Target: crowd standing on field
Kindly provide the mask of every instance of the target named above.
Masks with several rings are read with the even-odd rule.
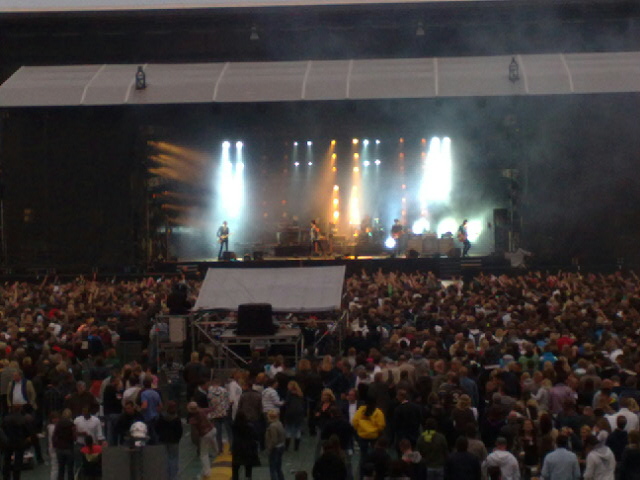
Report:
[[[345,279],[343,309],[350,313],[339,329],[310,317],[298,318],[308,351],[296,366],[285,358],[255,351],[250,361],[232,373],[216,372],[203,344],[186,359],[152,354],[153,320],[159,314],[184,312],[196,297],[200,282],[171,279],[102,282],[81,278],[71,282],[8,283],[0,288],[0,385],[2,417],[0,428],[4,478],[19,478],[22,460],[51,463],[51,479],[72,478],[78,469],[87,478],[99,478],[101,451],[106,446],[131,444],[139,427],[148,444],[165,447],[169,479],[178,477],[178,444],[187,423],[205,476],[209,474],[212,459],[227,447],[231,450],[233,478],[251,478],[255,468],[267,463],[272,480],[284,480],[283,459],[295,455],[305,441],[316,454],[305,475],[318,480],[364,479],[425,480],[469,478],[571,480],[640,479],[639,376],[640,280],[633,272],[608,275],[530,272],[512,276],[480,275],[467,281],[442,282],[430,273],[402,274],[364,271]],[[116,354],[117,343],[137,339],[147,346],[136,361],[121,365]]]

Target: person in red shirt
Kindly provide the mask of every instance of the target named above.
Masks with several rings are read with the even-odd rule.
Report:
[[[89,480],[102,478],[101,461],[102,446],[98,444],[93,444],[93,439],[91,435],[87,435],[85,438],[85,444],[80,451],[82,455],[82,470],[83,478]]]

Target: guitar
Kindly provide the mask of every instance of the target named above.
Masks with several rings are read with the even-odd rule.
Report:
[[[229,235],[230,234],[225,234],[223,235],[219,235],[218,238],[218,243],[221,244],[226,240],[228,239]]]
[[[468,236],[466,233],[462,232],[459,231],[457,234],[457,238],[459,242],[463,243],[467,240]]]

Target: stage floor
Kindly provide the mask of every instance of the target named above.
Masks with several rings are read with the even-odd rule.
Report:
[[[204,276],[208,268],[271,268],[345,265],[347,276],[365,269],[369,271],[380,269],[386,272],[394,271],[409,272],[421,271],[426,272],[431,271],[440,278],[449,279],[466,275],[473,275],[481,271],[496,273],[511,271],[510,263],[501,256],[496,255],[488,256],[473,256],[462,258],[432,257],[407,258],[401,257],[392,257],[387,256],[329,257],[276,257],[266,256],[261,260],[244,260],[220,261],[215,258],[211,259],[183,259],[179,261],[162,263],[155,265],[155,270],[159,273],[169,273],[182,272],[187,274]]]

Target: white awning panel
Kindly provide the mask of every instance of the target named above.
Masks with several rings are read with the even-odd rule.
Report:
[[[375,99],[569,94],[640,92],[640,52],[615,52],[609,53],[528,55],[477,57],[280,62],[187,64],[154,64],[142,65],[146,73],[147,89],[135,90],[135,75],[138,65],[107,65],[22,67],[0,87],[0,107],[191,103],[226,102],[267,102],[315,100]],[[513,82],[508,79],[509,65],[514,57],[518,65],[519,81]]]
[[[275,312],[311,312],[336,310],[340,308],[346,266],[293,268],[209,268],[193,310],[207,310],[220,309],[237,310],[239,305],[247,303],[270,303]]]

